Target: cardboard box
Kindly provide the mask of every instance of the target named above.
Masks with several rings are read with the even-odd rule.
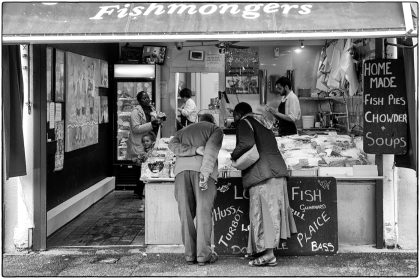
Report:
[[[333,177],[337,176],[341,177],[345,177],[349,176],[349,177],[353,176],[353,168],[351,167],[319,167],[318,172],[318,176],[331,176]]]
[[[357,177],[373,177],[378,176],[378,170],[377,165],[353,165],[353,175]]]
[[[291,176],[308,176],[312,177],[314,176],[318,176],[318,168],[314,167],[316,168],[307,168],[295,170],[289,170],[290,177]]]

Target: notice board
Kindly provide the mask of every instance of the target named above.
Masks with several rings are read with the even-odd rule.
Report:
[[[375,154],[393,154],[402,155],[407,152],[408,144],[408,113],[407,95],[405,83],[404,66],[403,60],[397,59],[376,59],[364,61],[363,70],[364,100],[364,129],[363,148],[366,153]]]
[[[288,182],[288,192],[290,204],[298,232],[286,241],[281,242],[275,251],[276,255],[302,255],[335,254],[338,249],[337,204],[336,180],[332,177],[289,177]],[[226,255],[243,255],[247,253],[249,226],[249,199],[243,192],[242,181],[240,177],[234,178],[219,178],[217,185],[217,195],[213,211],[215,251],[219,254]]]

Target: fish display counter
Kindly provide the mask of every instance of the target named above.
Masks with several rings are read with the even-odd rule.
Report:
[[[280,244],[275,253],[282,255],[329,254],[337,252],[339,244],[367,245],[375,243],[375,184],[382,179],[377,172],[377,168],[363,151],[363,141],[361,137],[353,137],[332,133],[327,135],[298,136],[276,137],[278,146],[289,170],[288,189],[290,203],[299,232],[289,240]],[[168,148],[169,138],[161,138],[156,143],[152,154],[142,166],[142,179],[145,183],[145,244],[150,245],[182,245],[177,203],[174,197],[174,176],[173,169],[176,158]],[[230,154],[235,147],[236,135],[224,135],[222,147],[218,155],[219,178],[217,184],[217,195],[214,206],[213,215],[214,226],[213,243],[215,251],[222,254],[244,255],[246,250],[249,220],[248,215],[248,198],[242,187],[241,172],[232,167]]]

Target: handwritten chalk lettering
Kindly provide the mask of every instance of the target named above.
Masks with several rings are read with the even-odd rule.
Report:
[[[304,221],[305,220],[304,217],[305,214],[302,213],[293,209],[292,207],[291,210],[291,211],[293,215],[298,217],[299,218]]]
[[[238,194],[238,188],[236,185],[234,188],[234,199],[237,200],[245,199],[249,199],[249,196],[246,196],[245,191],[242,191],[242,194]]]
[[[404,97],[396,97],[392,94],[391,93],[388,97],[388,104],[391,105],[406,105],[406,102]]]
[[[222,244],[226,246],[227,248],[228,246],[228,245],[224,240],[224,235],[221,235],[219,240],[218,243],[218,244]]]
[[[278,247],[275,248],[278,250],[287,250],[289,249],[287,245],[287,242],[280,242]]]
[[[407,142],[405,138],[406,137],[392,138],[383,138],[381,137],[377,138],[373,138],[372,136],[372,132],[367,132],[365,136],[367,145],[370,146],[384,146],[393,147],[394,149],[399,148],[403,148],[407,146]]]
[[[298,233],[297,238],[298,241],[301,247],[303,247],[303,242],[302,242],[304,239],[306,244],[318,230],[325,224],[330,220],[330,218],[325,211],[323,211],[320,216],[316,218],[316,220],[311,223],[308,227],[308,231],[304,233]]]
[[[369,82],[370,88],[396,88],[397,86],[395,83],[395,77],[372,77],[374,78],[370,78]]]
[[[239,224],[239,222],[241,218],[241,214],[243,214],[243,211],[242,211],[239,206],[237,210],[236,208],[236,214],[235,214],[230,227],[228,229],[228,234],[227,232],[226,236],[222,235],[221,236],[218,243],[222,243],[226,246],[228,246],[226,242],[231,240],[235,234],[235,232]]]
[[[236,208],[235,210],[234,206],[231,206],[227,208],[222,210],[221,211],[219,207],[213,209],[213,213],[214,221],[218,221],[226,217],[236,213]]]
[[[246,254],[247,252],[247,248],[245,247],[240,247],[236,245],[232,245],[231,248],[232,250],[232,254]]]
[[[306,212],[308,210],[322,210],[326,209],[326,205],[325,204],[315,205],[305,206],[305,204],[301,204],[299,207],[299,208],[302,212]]]
[[[242,224],[241,229],[243,231],[249,231],[250,227],[250,225],[249,225],[245,228],[244,224]]]
[[[316,252],[319,251],[329,252],[333,252],[335,248],[333,244],[329,242],[327,243],[317,243],[316,241],[312,241],[311,244],[312,251]]]
[[[218,191],[222,193],[223,193],[229,190],[229,189],[231,185],[231,183],[229,183],[222,185],[223,186],[217,188]]]
[[[365,94],[364,97],[364,104],[367,105],[384,105],[384,98],[382,97],[371,97],[371,94]]]
[[[380,62],[376,63],[365,63],[364,74],[366,76],[386,75],[391,75],[393,74],[390,69],[391,65],[391,62]]]
[[[296,195],[298,198],[300,195],[300,200],[302,201],[309,202],[313,202],[317,201],[322,202],[321,191],[320,189],[310,190],[304,190],[306,191],[300,190],[300,187],[292,187],[292,200],[295,200]]]
[[[331,182],[332,181],[318,180],[318,183],[321,187],[322,188],[325,190],[329,190]]]
[[[380,114],[372,113],[371,111],[367,111],[366,113],[365,111],[365,121],[369,123],[407,123],[407,115],[406,113],[398,114],[394,114],[396,113],[390,114],[386,113]]]

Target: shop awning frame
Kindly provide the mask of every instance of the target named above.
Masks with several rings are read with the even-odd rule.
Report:
[[[412,37],[416,37],[418,34],[413,32],[408,35],[406,31],[394,30],[390,30],[382,31],[366,31],[330,32],[321,32],[281,33],[253,33],[249,34],[245,33],[241,34],[179,34],[175,35],[155,34],[132,34],[128,35],[112,34],[97,34],[75,35],[48,35],[42,36],[38,35],[16,36],[3,36],[3,43],[66,43],[89,43],[96,42],[100,43],[131,42],[141,41],[144,42],[179,42],[191,40],[217,40],[224,41],[239,40],[244,41],[267,40],[295,40],[304,39],[308,40],[327,39],[356,38],[377,38]]]
[[[248,32],[247,28],[255,26],[249,25],[241,28],[238,18],[220,17],[226,23],[236,24],[236,28],[228,31],[223,27],[213,29],[221,32],[205,31],[213,28],[206,16],[198,16],[189,18],[179,24],[185,26],[192,23],[197,25],[196,29],[191,28],[184,33],[182,28],[173,28],[167,32],[162,32],[162,28],[155,30],[149,26],[138,32],[134,32],[146,22],[144,18],[134,20],[128,17],[121,20],[104,14],[102,23],[107,27],[101,29],[99,25],[93,24],[94,28],[86,28],[86,31],[96,30],[106,32],[85,32],[81,27],[81,32],[77,33],[70,32],[76,27],[66,28],[71,21],[82,25],[87,25],[89,17],[85,14],[78,18],[73,16],[66,18],[65,9],[57,9],[57,16],[46,6],[35,6],[37,12],[31,13],[31,7],[27,6],[25,12],[17,22],[30,18],[20,27],[12,21],[17,17],[17,8],[3,9],[2,36],[3,43],[9,44],[16,43],[89,43],[96,42],[100,43],[131,42],[141,41],[146,42],[181,42],[191,40],[216,40],[225,41],[237,40],[244,41],[267,40],[296,40],[303,39],[308,40],[352,38],[411,37],[418,37],[417,30],[413,23],[410,4],[401,2],[402,6],[397,17],[401,21],[396,21],[390,26],[383,26],[373,25],[367,28],[358,28],[365,25],[349,23],[349,27],[357,27],[357,29],[345,29],[346,22],[339,22],[339,29],[333,27],[329,30],[329,25],[324,20],[319,29],[315,26],[307,26],[302,29],[302,24],[299,25],[302,30],[293,30],[293,23],[300,23],[300,15],[289,16],[285,18],[274,14],[265,15],[265,23],[261,23],[258,27]],[[45,25],[51,18],[53,27],[55,23],[62,26],[63,33],[54,33],[54,31],[61,31],[60,27],[49,30],[36,29],[36,24]],[[314,23],[320,13],[318,8],[316,15],[314,7],[314,15],[308,20],[308,24]],[[99,4],[106,5],[115,3],[91,3],[81,2],[80,5],[97,5],[91,9],[98,8]],[[367,23],[366,12],[358,8],[363,20]],[[165,20],[181,20],[173,15],[166,15]],[[271,24],[278,26],[266,31],[258,31]],[[332,19],[331,26],[336,26],[340,19],[336,17]],[[350,4],[356,13],[359,2]],[[331,3],[312,2],[316,5],[331,5]],[[115,30],[109,30],[113,23],[117,23]],[[59,3],[66,7],[75,3]],[[156,22],[163,19],[157,19],[155,15],[151,20]],[[129,4],[133,6],[145,3],[137,2]],[[29,27],[33,21],[35,27]],[[328,16],[332,14],[330,8]],[[160,1],[153,4],[161,4]],[[246,2],[240,5],[250,4]],[[382,19],[382,25],[386,22]],[[339,11],[343,14],[343,10]]]

